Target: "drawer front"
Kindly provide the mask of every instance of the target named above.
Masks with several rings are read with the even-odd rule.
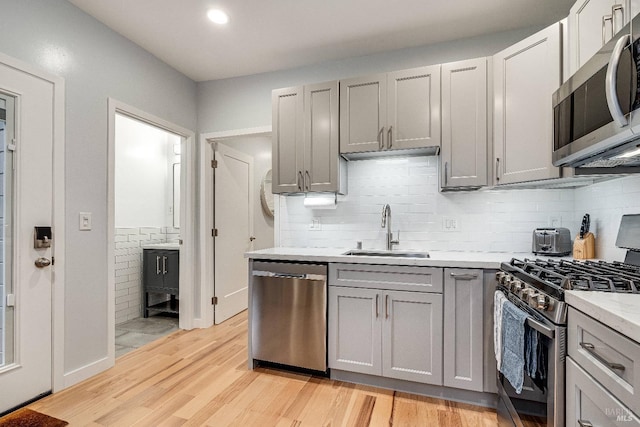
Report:
[[[566,358],[566,426],[596,426],[600,427],[611,426],[617,426],[640,427],[640,420],[632,411],[610,393],[584,370],[575,363],[571,358]]]
[[[590,317],[570,307],[568,321],[568,354],[584,369],[615,396],[636,413],[640,413],[640,345]]]
[[[329,286],[337,286],[374,289],[413,291],[421,292],[442,293],[443,285],[443,268],[423,267],[380,265],[356,264],[343,264],[335,263],[329,265]]]

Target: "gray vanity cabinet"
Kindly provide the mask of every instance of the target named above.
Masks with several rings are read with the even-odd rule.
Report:
[[[444,190],[453,189],[482,187],[488,185],[487,162],[488,133],[487,118],[487,58],[478,58],[442,65],[442,98],[441,102],[442,116],[442,143],[440,161],[440,187]]]
[[[417,267],[347,264],[329,264],[329,367],[334,369],[438,385],[442,385],[442,282],[442,269]]]
[[[445,386],[477,391],[483,391],[483,372],[484,368],[483,351],[484,342],[483,337],[483,270],[471,269],[444,269],[444,359],[444,375],[443,382]]]
[[[148,317],[150,311],[176,313],[179,311],[179,303],[176,297],[179,297],[179,250],[152,249],[143,249],[143,317]],[[164,301],[154,304],[150,304],[149,293],[170,295],[170,301]]]

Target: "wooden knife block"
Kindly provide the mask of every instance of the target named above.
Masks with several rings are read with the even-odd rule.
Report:
[[[593,233],[590,232],[585,234],[583,238],[577,237],[574,242],[573,249],[573,259],[590,259],[595,258],[595,239]]]

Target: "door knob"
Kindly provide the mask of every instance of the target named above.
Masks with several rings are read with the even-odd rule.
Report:
[[[43,268],[48,266],[51,264],[51,260],[47,259],[49,258],[40,257],[35,260],[35,266],[39,268]]]
[[[257,239],[255,238],[257,237],[252,236],[248,239],[252,242]]]

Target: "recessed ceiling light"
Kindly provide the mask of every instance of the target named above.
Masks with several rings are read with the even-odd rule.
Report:
[[[207,15],[209,19],[213,22],[217,24],[224,24],[228,23],[229,19],[228,15],[223,11],[218,9],[212,9],[208,11]]]

